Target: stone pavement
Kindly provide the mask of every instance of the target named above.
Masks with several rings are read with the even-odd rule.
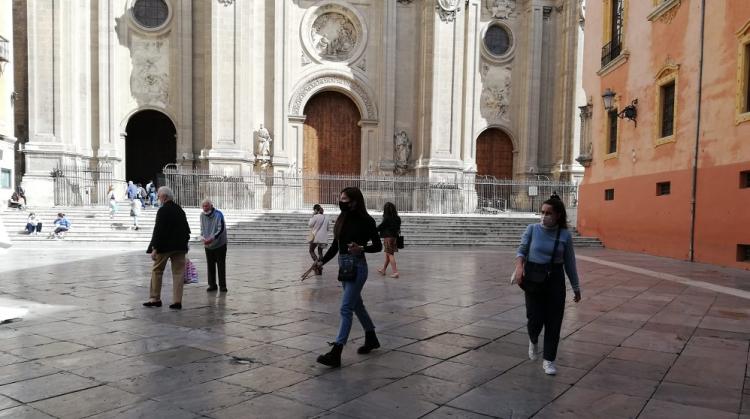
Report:
[[[20,318],[0,324],[0,418],[257,418],[488,418],[750,418],[750,380],[747,373],[750,314],[750,272],[600,249],[585,249],[578,253],[584,301],[576,305],[569,300],[558,361],[560,374],[550,378],[541,372],[541,361],[528,361],[522,293],[507,283],[514,255],[512,249],[410,249],[398,254],[401,279],[382,278],[375,271],[383,255],[369,255],[371,275],[364,292],[364,301],[375,322],[383,348],[365,356],[355,353],[363,334],[356,320],[340,369],[331,370],[314,362],[337,332],[340,291],[332,263],[323,275],[301,283],[297,278],[310,264],[305,248],[229,248],[229,294],[205,293],[205,260],[198,250],[192,255],[201,273],[201,284],[186,285],[182,311],[141,307],[147,297],[150,260],[139,246],[119,249],[103,244],[52,243],[14,249],[0,257],[0,316]],[[171,285],[168,272],[163,297],[168,305]]]

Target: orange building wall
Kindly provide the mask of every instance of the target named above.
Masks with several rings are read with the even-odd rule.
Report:
[[[684,259],[689,258],[691,184],[693,157],[696,137],[701,5],[700,0],[682,0],[671,22],[648,21],[647,16],[655,8],[650,0],[627,0],[624,47],[630,54],[627,61],[609,73],[599,76],[601,51],[603,44],[602,1],[587,1],[585,29],[584,86],[593,106],[592,127],[593,161],[586,171],[579,195],[578,227],[582,234],[600,237],[607,247]],[[706,10],[703,84],[694,260],[749,269],[750,263],[736,261],[736,245],[750,242],[750,189],[739,189],[739,171],[750,170],[750,122],[735,124],[735,101],[737,89],[738,32],[750,19],[750,5],[747,0],[708,1]],[[670,64],[677,64],[677,107],[674,142],[656,146],[657,103],[657,73]],[[620,119],[618,150],[616,157],[605,159],[605,115],[601,95],[607,87],[617,93],[619,110],[638,98],[638,124]],[[671,181],[671,195],[656,197],[656,182]],[[604,191],[608,188],[615,188],[615,201],[604,201]]]

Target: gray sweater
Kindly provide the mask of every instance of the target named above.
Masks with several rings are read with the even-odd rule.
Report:
[[[227,244],[227,237],[225,220],[222,212],[215,208],[208,214],[201,212],[200,218],[201,236],[205,239],[212,239],[214,241],[204,247],[208,249],[216,249]]]

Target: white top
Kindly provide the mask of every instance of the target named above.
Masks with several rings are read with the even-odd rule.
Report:
[[[109,190],[108,197],[111,200],[116,200],[116,196],[114,190],[110,191]]]
[[[137,198],[132,200],[131,205],[131,210],[134,216],[139,216],[141,212],[142,206],[141,200]]]
[[[317,243],[328,244],[328,232],[329,220],[327,216],[323,214],[316,214],[309,220],[308,225],[315,236],[312,243]]]

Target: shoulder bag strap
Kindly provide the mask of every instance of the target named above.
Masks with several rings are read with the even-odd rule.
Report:
[[[558,226],[558,230],[556,236],[556,240],[554,245],[552,254],[550,262],[550,269],[554,263],[554,259],[556,254],[557,247],[558,248],[561,230]]]

